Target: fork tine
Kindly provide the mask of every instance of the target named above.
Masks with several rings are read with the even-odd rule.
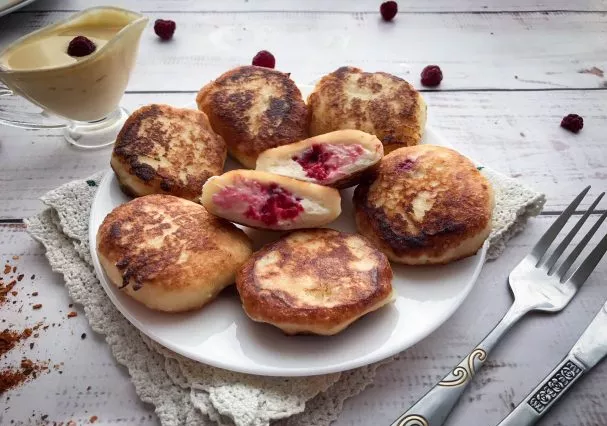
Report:
[[[536,244],[529,255],[536,257],[534,258],[537,260],[536,267],[546,251],[562,229],[568,220],[589,190],[591,186],[588,186],[581,192],[561,214],[553,223]]]
[[[560,266],[557,271],[556,275],[560,278],[562,282],[566,274],[572,265],[575,261],[607,217],[607,211],[601,215],[601,216],[593,226],[584,237],[576,246],[572,251],[564,262]]]
[[[583,284],[595,268],[598,263],[607,251],[607,235],[606,233],[602,239],[572,275],[568,281],[574,284],[578,289]]]
[[[597,198],[588,209],[584,215],[580,218],[574,226],[560,243],[545,263],[545,267],[549,270],[548,275],[552,275],[554,269],[554,265],[565,250],[571,241],[574,237],[606,193],[602,192]]]

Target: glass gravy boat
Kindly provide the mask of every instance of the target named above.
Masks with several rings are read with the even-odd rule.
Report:
[[[0,53],[0,80],[6,87],[0,86],[0,96],[19,95],[43,109],[43,113],[29,113],[0,110],[0,123],[25,128],[53,128],[64,127],[67,141],[79,147],[93,148],[112,144],[127,116],[126,111],[119,106],[135,62],[141,35],[148,22],[148,18],[132,11],[111,7],[97,7],[82,11],[61,22],[40,29],[17,40]],[[96,43],[96,51],[86,56],[75,58],[67,55],[68,42],[78,35],[85,35]]]

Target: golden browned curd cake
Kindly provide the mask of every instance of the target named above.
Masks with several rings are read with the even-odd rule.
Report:
[[[321,226],[328,224],[337,218],[341,212],[341,198],[339,192],[335,189],[262,171],[241,169],[227,172],[222,175],[209,179],[203,188],[201,203],[211,213],[237,223],[254,228],[276,230],[288,230]]]
[[[385,305],[394,299],[392,284],[392,271],[386,256],[376,249],[364,238],[359,235],[339,232],[331,229],[309,229],[291,233],[257,251],[237,273],[236,283],[245,312],[254,321],[269,323],[281,329],[287,334],[309,334],[332,335],[341,331],[360,317]]]
[[[353,67],[342,67],[323,77],[308,98],[310,136],[317,135],[341,129],[357,129],[377,136],[383,142],[385,154],[401,147],[417,145],[423,136],[426,119],[426,104],[420,93],[406,81],[393,75],[382,72],[368,73]]]
[[[257,160],[256,169],[336,188],[346,188],[357,184],[362,173],[379,162],[383,155],[383,145],[375,136],[358,130],[337,130],[336,131],[312,137],[302,141],[267,150],[260,154]]]
[[[204,183],[209,177],[222,173],[227,153],[223,139],[213,131],[205,114],[196,110],[176,108],[168,105],[152,104],[140,108],[131,114],[117,137],[111,160],[111,165],[124,192],[132,196],[140,196],[152,194],[168,194],[192,200],[199,198]]]
[[[244,232],[229,222],[211,215],[200,205],[184,199],[168,195],[150,195],[135,199],[114,209],[104,220],[97,233],[97,249],[101,265],[112,283],[130,296],[152,309],[168,312],[181,312],[199,308],[213,300],[222,289],[233,283],[237,269],[248,259],[252,252],[252,244]]]
[[[356,188],[354,195],[355,217],[358,230],[384,252],[391,261],[407,264],[443,264],[475,254],[490,233],[494,203],[493,192],[489,182],[480,173],[472,162],[452,149],[426,144],[399,149],[385,156],[376,170]]]
[[[299,90],[288,74],[264,67],[250,66],[242,66],[228,71],[201,89],[196,97],[198,108],[208,115],[213,129],[225,139],[230,155],[248,168],[254,168],[257,157],[260,153],[268,149],[305,139],[307,135],[307,111],[305,103]]]

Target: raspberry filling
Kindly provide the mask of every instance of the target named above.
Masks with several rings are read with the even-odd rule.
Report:
[[[220,207],[227,210],[235,210],[242,214],[247,218],[261,222],[267,226],[275,225],[282,221],[294,219],[304,210],[300,202],[301,198],[295,196],[289,191],[274,183],[268,184],[246,179],[240,179],[235,185],[224,188],[213,196],[213,202]]]
[[[302,152],[297,156],[293,156],[292,160],[297,162],[306,171],[306,176],[314,179],[320,182],[325,182],[339,177],[344,174],[340,169],[344,166],[352,164],[362,155],[364,151],[361,145],[357,144],[345,145],[321,144],[315,144]]]

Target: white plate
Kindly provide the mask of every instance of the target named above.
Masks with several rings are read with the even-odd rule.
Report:
[[[234,371],[270,376],[294,376],[313,375],[343,371],[375,362],[407,349],[427,336],[448,319],[464,300],[472,288],[483,265],[488,243],[474,256],[448,265],[427,267],[410,267],[394,264],[394,286],[397,292],[396,302],[362,318],[338,335],[329,337],[311,336],[286,336],[279,330],[269,325],[256,323],[246,317],[234,288],[227,289],[213,302],[199,311],[181,314],[165,314],[153,311],[133,300],[110,283],[102,269],[96,251],[96,233],[105,216],[114,208],[130,199],[122,193],[112,171],[108,171],[101,183],[92,206],[90,221],[91,253],[97,275],[112,302],[131,323],[150,338],[170,349],[196,361]],[[355,233],[351,199],[353,189],[342,191],[342,216],[329,227]],[[254,238],[257,247],[276,238],[276,233],[244,230]],[[444,141],[429,127],[422,143],[445,145]],[[228,161],[227,169],[236,168],[235,163]]]
[[[0,16],[6,15],[23,7],[33,2],[35,0],[0,0]]]

